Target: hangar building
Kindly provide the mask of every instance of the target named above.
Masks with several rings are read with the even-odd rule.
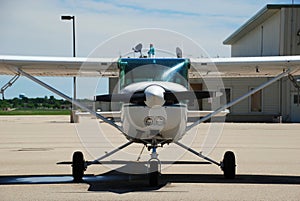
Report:
[[[300,55],[300,5],[288,5],[267,5],[262,9],[226,39],[222,44],[231,45],[231,57],[273,56]],[[230,113],[227,117],[225,121],[244,122],[300,122],[300,106],[298,102],[298,94],[297,84],[290,81],[289,77],[285,77],[253,95],[247,99],[230,108]],[[249,91],[265,82],[270,78],[267,77],[263,78],[223,78],[227,101],[233,100],[241,96]],[[201,80],[195,79],[190,79],[191,86],[197,88],[202,88],[202,84]],[[202,109],[207,109],[210,107],[204,99],[202,102]],[[290,79],[299,80],[300,78],[295,77]],[[298,82],[298,87],[300,87],[300,82]]]

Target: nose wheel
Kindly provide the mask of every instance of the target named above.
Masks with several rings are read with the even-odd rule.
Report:
[[[158,155],[156,151],[156,147],[152,147],[151,159],[148,162],[148,169],[149,185],[153,187],[158,186],[160,173],[160,168],[161,164],[158,158]]]
[[[158,185],[159,175],[159,169],[158,171],[159,167],[158,169],[159,165],[159,162],[155,160],[151,161],[150,160],[149,175],[149,185],[152,186],[156,186]]]

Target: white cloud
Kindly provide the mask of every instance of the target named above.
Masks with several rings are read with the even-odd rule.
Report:
[[[76,15],[77,47],[78,55],[85,56],[102,41],[114,35],[133,29],[149,27],[153,27],[169,29],[185,34],[202,43],[211,55],[218,55],[229,56],[229,48],[222,45],[222,41],[239,26],[265,5],[267,1],[246,1],[232,0],[224,2],[220,0],[210,1],[199,1],[195,0],[185,1],[173,1],[169,0],[161,1],[154,0],[150,1],[136,1],[132,0],[122,1],[117,0],[107,1],[83,1],[69,0],[61,1],[57,0],[53,1],[36,1],[30,0],[18,1],[6,1],[0,9],[2,17],[0,21],[1,30],[0,35],[0,54],[55,55],[70,55],[71,51],[71,23],[60,21],[60,15],[67,13]]]
[[[223,1],[219,0],[207,1],[192,0],[182,1],[166,0],[162,1],[158,0],[145,1],[129,0],[87,0],[83,1],[75,0],[24,0],[20,1],[15,0],[1,1],[0,12],[0,54],[33,55],[60,56],[72,56],[72,26],[70,22],[60,20],[61,14],[71,14],[76,16],[76,24],[77,56],[86,56],[103,41],[117,34],[134,29],[147,28],[160,28],[173,30],[188,36],[196,41],[212,56],[230,56],[229,47],[222,44],[223,40],[268,3],[271,1],[266,0],[231,0]],[[285,1],[274,0],[270,3],[291,3],[289,0]],[[129,50],[137,41],[133,41],[131,45],[127,43]],[[127,47],[110,47],[113,49],[126,49]]]

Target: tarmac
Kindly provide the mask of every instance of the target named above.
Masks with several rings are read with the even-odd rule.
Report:
[[[98,147],[101,154],[127,142],[126,138],[113,128],[95,120],[90,124],[85,122],[89,117],[81,118],[79,125],[69,123],[69,116],[0,116],[0,200],[20,200],[25,201],[30,200],[107,200],[141,200],[145,201],[150,200],[251,200],[300,200],[300,124],[290,124],[218,123],[205,123],[200,125],[189,134],[192,140],[187,142],[192,148],[209,153],[209,157],[218,161],[222,160],[225,151],[230,150],[235,153],[237,162],[237,177],[233,180],[227,180],[223,178],[223,173],[217,165],[177,165],[177,164],[162,166],[162,172],[158,187],[149,187],[147,177],[142,174],[128,174],[116,171],[125,169],[144,168],[143,163],[136,163],[133,168],[132,164],[111,166],[99,165],[88,167],[83,183],[73,183],[72,181],[70,165],[57,165],[56,163],[62,161],[70,161],[74,151],[79,150],[83,151],[87,160],[92,160],[99,156],[93,156]],[[176,158],[182,161],[203,161],[190,153],[180,151],[172,145],[157,149],[160,159],[164,160]],[[98,123],[105,135],[108,144],[104,141],[99,142],[88,133]],[[137,158],[142,149],[142,145],[133,145],[125,149],[128,158]],[[209,138],[207,133],[217,130],[222,135],[213,137],[206,144],[202,145],[203,140]],[[145,149],[140,158],[145,162],[149,157],[149,152]],[[123,156],[117,154],[108,160],[124,160]],[[85,144],[87,138],[93,143]],[[170,152],[163,153],[164,149],[169,149]]]

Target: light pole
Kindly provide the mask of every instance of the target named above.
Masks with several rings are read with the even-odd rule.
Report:
[[[73,29],[73,34],[72,32],[73,38],[73,57],[76,57],[76,51],[75,40],[76,42],[75,37],[75,16],[66,15],[62,15],[64,16],[61,16],[61,20],[72,20],[73,26],[72,25]],[[73,77],[73,99],[76,99],[76,77]],[[71,123],[75,123],[75,118],[74,120],[75,114],[75,109],[76,109],[74,105],[72,105],[71,118]]]

